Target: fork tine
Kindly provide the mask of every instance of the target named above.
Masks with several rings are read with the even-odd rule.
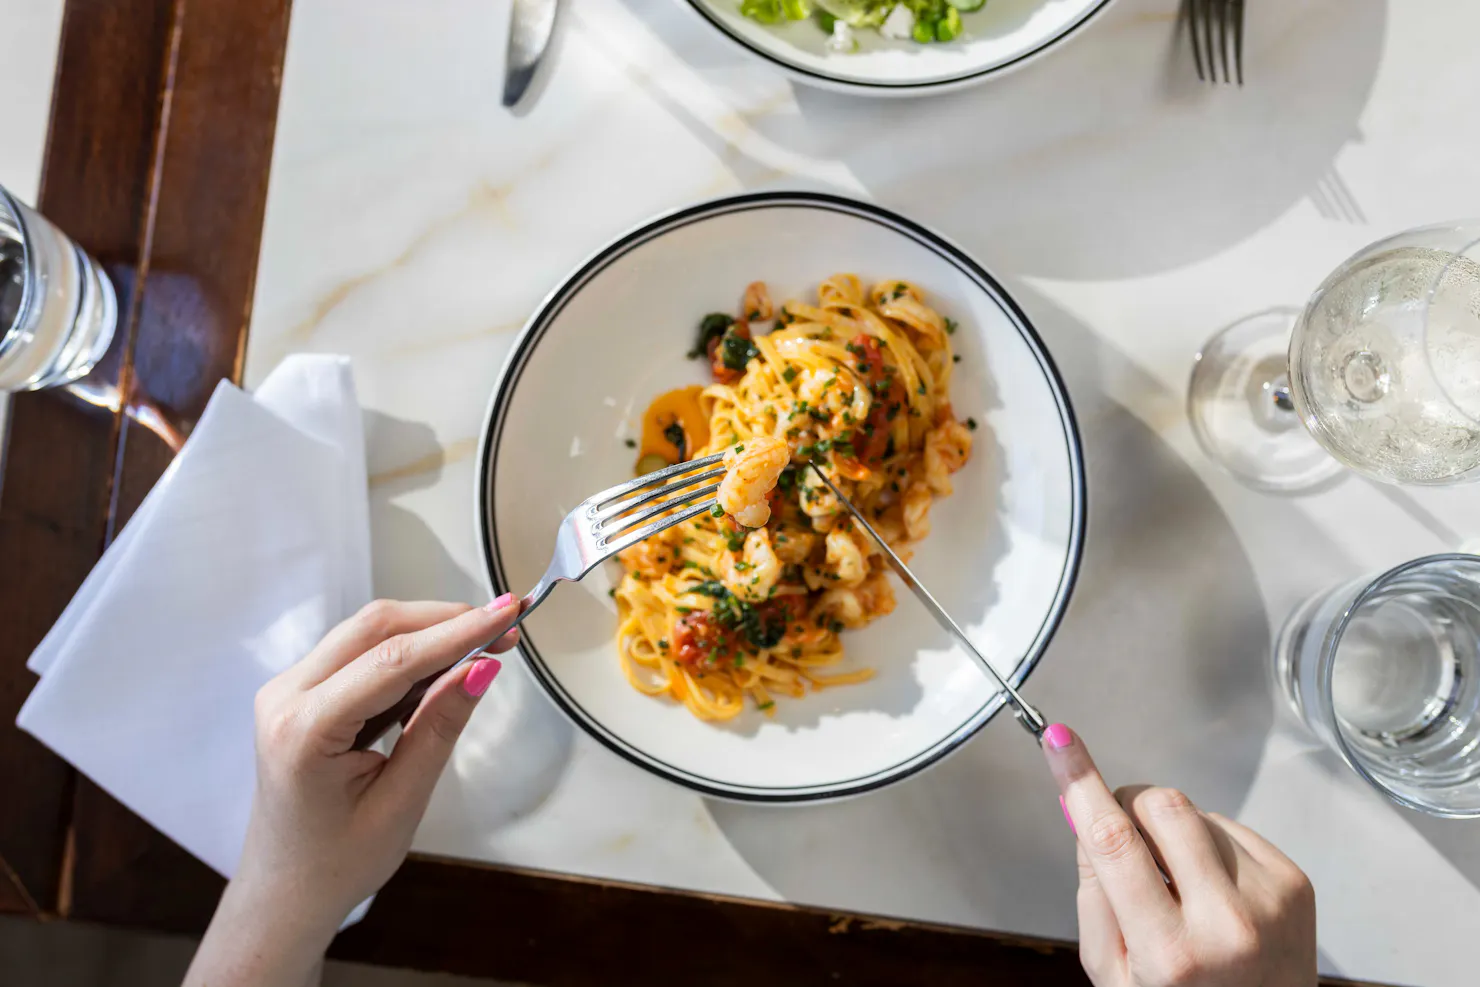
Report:
[[[1219,50],[1222,66],[1224,83],[1232,82],[1232,76],[1229,65],[1229,21],[1232,15],[1232,8],[1229,0],[1219,0]]]
[[[1206,81],[1199,44],[1199,28],[1198,11],[1200,0],[1184,0],[1184,8],[1188,30],[1188,35],[1191,45],[1199,80]]]
[[[605,522],[654,500],[675,494],[701,482],[723,475],[726,469],[721,468],[694,474],[686,474],[676,481],[650,490],[630,499],[588,511],[587,516]],[[693,495],[689,494],[678,500],[669,497],[675,503],[691,500]]]
[[[1221,16],[1214,12],[1222,9],[1219,0],[1208,0],[1204,8],[1203,31],[1204,51],[1210,80],[1215,83],[1218,81],[1216,71],[1213,48],[1214,40],[1214,20]]]
[[[599,508],[607,505],[625,495],[662,481],[718,463],[723,457],[723,452],[709,456],[672,465],[599,492],[588,499],[587,504],[594,508]]]
[[[1234,34],[1234,59],[1237,77],[1237,84],[1242,87],[1244,83],[1242,59],[1245,10],[1245,0],[1233,0]]]
[[[641,541],[674,525],[690,519],[717,506],[717,500],[709,499],[694,505],[674,515],[662,518],[635,530],[623,534],[614,541],[604,538],[598,539],[598,546],[607,558]]]
[[[662,501],[637,514],[624,514],[618,517],[604,519],[596,525],[595,530],[605,537],[611,537],[628,530],[652,518],[692,502],[694,498],[704,497],[716,493],[721,484],[715,483],[687,494],[682,499]]]

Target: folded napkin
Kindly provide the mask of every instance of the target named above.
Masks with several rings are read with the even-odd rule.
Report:
[[[308,652],[329,628],[371,599],[367,482],[361,417],[347,358],[296,355],[282,362],[252,397],[223,381],[179,455],[110,547],[28,663],[41,678],[19,714],[18,723],[108,792],[223,875],[234,873],[242,849],[254,785],[253,698],[260,686]]]

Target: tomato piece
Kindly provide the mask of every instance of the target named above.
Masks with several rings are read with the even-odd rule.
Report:
[[[712,662],[713,653],[718,650],[727,650],[730,642],[728,633],[716,624],[707,611],[695,611],[680,618],[675,627],[672,644],[674,657],[679,662],[693,668]]]
[[[871,385],[884,377],[884,366],[881,351],[876,337],[861,332],[854,337],[850,344],[850,351],[855,355],[855,369]]]
[[[865,475],[867,468],[877,465],[886,456],[893,419],[907,408],[907,396],[895,373],[885,366],[877,338],[860,332],[848,345],[855,358],[855,370],[867,381],[873,401],[870,412],[863,426],[855,432],[853,444],[856,455],[839,464],[847,476],[850,472]]]

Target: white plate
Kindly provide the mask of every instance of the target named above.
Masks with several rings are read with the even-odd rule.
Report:
[[[812,19],[767,26],[740,15],[740,0],[681,0],[738,45],[771,62],[798,81],[820,87],[869,95],[908,95],[967,87],[1019,66],[1070,36],[1110,4],[1111,0],[988,0],[979,10],[963,15],[963,35],[948,44],[926,44],[882,38],[875,29],[858,29],[859,50],[850,54],[827,50],[827,37]]]
[[[747,282],[765,279],[777,298],[813,298],[818,279],[840,270],[869,280],[898,277],[920,284],[931,304],[958,321],[958,364],[951,391],[957,415],[981,422],[971,461],[955,478],[955,492],[932,510],[933,531],[911,564],[1001,673],[1021,684],[1042,654],[1064,611],[1077,569],[1085,524],[1084,467],[1076,426],[1059,376],[1025,316],[983,269],[939,236],[880,207],[815,193],[755,193],[701,204],[658,219],[610,243],[579,268],[541,305],[515,344],[492,400],[481,446],[476,495],[482,547],[495,591],[526,592],[544,571],[562,515],[592,493],[630,477],[634,453],[626,444],[651,397],[671,388],[708,379],[703,364],[684,358],[703,314],[734,309]],[[898,780],[940,759],[981,727],[1003,704],[997,689],[901,586],[896,612],[859,631],[844,633],[848,663],[877,669],[872,681],[778,701],[773,718],[751,708],[725,725],[699,722],[681,704],[637,693],[621,673],[614,642],[615,605],[607,593],[617,573],[599,568],[578,584],[562,584],[525,625],[523,651],[536,679],[575,722],[612,750],[661,776],[705,793],[743,800],[788,802],[854,795]]]

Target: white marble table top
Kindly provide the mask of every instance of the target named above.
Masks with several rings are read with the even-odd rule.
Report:
[[[29,204],[34,204],[39,192],[64,0],[5,0],[0,3],[0,110],[0,184]],[[0,435],[4,434],[8,396],[0,392]]]
[[[387,597],[484,599],[473,524],[473,456],[486,400],[512,338],[540,298],[585,254],[633,224],[695,199],[752,188],[822,184],[890,206],[953,237],[999,277],[1031,316],[1065,373],[1088,447],[1091,520],[1085,566],[1066,622],[1026,691],[1044,710],[1083,732],[1112,783],[1163,782],[1266,833],[1309,871],[1318,887],[1323,969],[1355,977],[1445,987],[1475,982],[1470,944],[1480,927],[1480,825],[1431,821],[1389,806],[1314,744],[1272,697],[1266,671],[1269,638],[1294,602],[1337,580],[1479,534],[1471,489],[1414,493],[1347,478],[1316,495],[1271,498],[1239,487],[1199,455],[1182,410],[1190,359],[1211,331],[1254,309],[1301,301],[1332,267],[1363,244],[1409,225],[1480,213],[1479,138],[1466,97],[1480,86],[1480,7],[1437,0],[1302,0],[1250,4],[1245,88],[1200,86],[1174,29],[1175,0],[1121,0],[1065,48],[1016,74],[959,95],[872,102],[800,88],[733,49],[675,0],[568,0],[548,84],[533,108],[514,116],[498,107],[508,4],[474,0],[295,0],[247,365],[249,384],[294,350],[350,353],[368,415],[376,590]],[[781,810],[711,802],[651,778],[575,732],[513,667],[480,708],[415,842],[420,851],[584,875],[1072,939],[1074,857],[1049,778],[1011,723],[994,722],[962,752],[919,778],[844,804]]]
[[[0,92],[3,96],[3,118],[0,122],[0,183],[28,203],[33,203],[39,189],[64,0],[6,0],[0,4]]]

